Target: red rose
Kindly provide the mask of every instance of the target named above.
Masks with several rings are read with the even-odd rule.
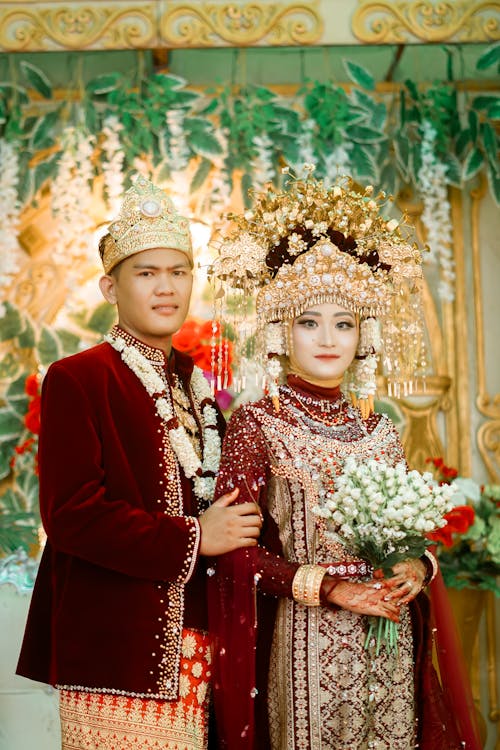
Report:
[[[457,506],[444,516],[447,522],[445,526],[427,535],[428,538],[436,542],[440,542],[445,546],[450,548],[453,544],[453,534],[464,534],[474,522],[475,518],[475,512],[473,508],[467,504],[463,506]]]
[[[39,380],[37,374],[32,374],[27,377],[25,383],[25,393],[32,397],[37,396],[39,392]]]

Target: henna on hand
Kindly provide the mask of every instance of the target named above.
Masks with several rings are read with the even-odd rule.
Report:
[[[407,604],[414,599],[423,588],[427,571],[425,565],[421,559],[413,559],[397,563],[393,568],[394,574],[391,578],[387,579],[387,583],[390,583],[392,591],[386,595],[387,601],[392,601],[397,603],[397,607]]]
[[[358,614],[385,617],[395,622],[399,622],[399,605],[387,599],[387,591],[386,582],[367,583],[359,582],[338,581],[328,595],[328,602]]]

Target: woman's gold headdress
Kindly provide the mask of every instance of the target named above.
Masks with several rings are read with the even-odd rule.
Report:
[[[376,391],[375,376],[378,356],[383,348],[383,361],[390,392],[408,391],[425,364],[420,296],[422,273],[420,251],[404,234],[397,220],[386,217],[382,212],[387,202],[386,194],[373,195],[373,188],[358,189],[350,178],[343,178],[330,188],[310,176],[306,179],[291,179],[283,191],[268,190],[255,196],[253,208],[242,214],[229,214],[234,229],[221,242],[213,269],[213,276],[219,285],[218,298],[256,296],[257,355],[264,359],[285,353],[281,324],[301,314],[307,307],[329,301],[339,304],[356,313],[360,320],[360,340],[356,359],[347,377],[347,386],[356,401],[360,398],[365,415]],[[278,370],[275,362],[271,362],[268,386],[272,396],[277,394],[274,382]]]

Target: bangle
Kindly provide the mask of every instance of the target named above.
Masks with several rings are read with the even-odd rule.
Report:
[[[320,596],[321,585],[327,569],[319,565],[314,565],[306,564],[299,567],[296,572],[292,584],[292,591],[294,600],[299,603],[308,606],[320,606]]]
[[[425,565],[427,570],[426,575],[423,582],[422,587],[423,588],[432,582],[436,576],[438,572],[438,565],[437,561],[435,557],[429,550],[425,550],[423,555],[421,559]]]

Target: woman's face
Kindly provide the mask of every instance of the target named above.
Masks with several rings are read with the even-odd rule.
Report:
[[[329,380],[342,377],[354,358],[357,347],[359,334],[356,317],[352,312],[334,303],[324,303],[310,307],[293,321],[291,334],[294,360],[302,371],[319,380]]]

